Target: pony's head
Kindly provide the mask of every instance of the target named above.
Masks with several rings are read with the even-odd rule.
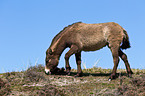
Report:
[[[46,51],[46,55],[45,64],[46,62],[45,69],[45,73],[47,74],[51,74],[56,73],[58,69],[57,66],[59,61],[58,56],[59,55],[54,54],[54,53],[50,48]]]

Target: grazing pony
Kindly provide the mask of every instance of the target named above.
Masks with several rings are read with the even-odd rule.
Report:
[[[100,49],[106,46],[107,45],[110,50],[111,50],[113,58],[114,64],[113,70],[111,75],[110,78],[111,79],[115,79],[116,77],[116,72],[119,61],[119,57],[124,61],[127,71],[127,72],[131,78],[131,76],[132,72],[129,64],[127,59],[127,55],[120,49],[126,49],[130,47],[129,38],[126,31],[118,24],[113,22],[104,23],[94,24],[88,24],[80,22],[78,22],[64,28],[63,30],[54,37],[49,48],[47,49],[46,54],[46,60],[45,72],[48,74],[52,74],[50,73],[56,72],[59,60],[60,57],[63,51],[68,47],[71,49],[65,54],[65,61],[66,65],[65,65],[67,74],[68,73],[69,75],[70,73],[71,68],[69,64],[69,59],[71,55],[75,54],[77,66],[77,75],[75,76],[80,76],[82,75],[81,62],[81,52],[84,51],[95,51]]]

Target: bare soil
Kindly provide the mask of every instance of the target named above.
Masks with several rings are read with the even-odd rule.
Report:
[[[145,70],[133,69],[134,75],[133,73],[132,78],[129,78],[126,73],[125,69],[119,69],[117,72],[118,78],[114,80],[110,81],[108,79],[112,70],[111,69],[107,69],[97,68],[96,67],[88,69],[84,69],[83,72],[83,76],[81,77],[74,77],[75,73],[76,75],[76,70],[72,68],[71,76],[68,76],[64,74],[60,75],[46,75],[44,71],[44,67],[42,65],[38,65],[38,66],[31,67],[26,70],[27,71],[17,72],[11,72],[0,74],[0,96],[145,96]]]

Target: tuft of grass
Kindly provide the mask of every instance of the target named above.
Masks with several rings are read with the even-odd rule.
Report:
[[[82,64],[85,70],[86,68],[87,70],[86,63],[85,62],[82,62]]]
[[[98,64],[100,60],[99,58],[94,64],[93,67],[97,67]]]
[[[35,66],[28,68],[24,73],[24,80],[28,82],[38,82],[42,80],[45,80],[44,71],[44,67],[41,65],[36,66],[35,64]]]
[[[86,73],[95,73],[93,74],[98,73],[111,73],[112,71],[112,69],[103,69],[100,67],[92,67],[94,68],[83,69],[83,72]]]

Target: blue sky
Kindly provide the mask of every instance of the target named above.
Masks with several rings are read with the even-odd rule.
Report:
[[[145,56],[145,44],[144,46],[145,38],[145,0],[70,0],[12,0],[0,0],[0,73],[14,71],[19,71],[24,70],[28,68],[28,66],[34,66],[36,62],[36,64],[41,64],[45,65],[44,61],[45,59],[45,53],[51,42],[54,36],[58,33],[66,26],[75,22],[81,21],[85,23],[96,23],[111,22],[115,22],[119,24],[126,29],[130,38],[131,48],[123,51],[128,55],[129,62],[130,62],[131,68],[145,68],[145,62],[144,64]],[[113,64],[112,57],[110,50],[106,47],[102,49],[94,52],[82,52],[82,60],[86,65],[87,68],[92,68],[95,63],[99,59],[98,67],[107,68],[113,68]],[[65,67],[64,59],[64,55],[68,50],[67,48],[63,53],[60,59],[59,67]],[[70,57],[70,63],[71,67],[77,69],[74,56]],[[119,68],[125,68],[124,63],[121,61],[119,64]]]

